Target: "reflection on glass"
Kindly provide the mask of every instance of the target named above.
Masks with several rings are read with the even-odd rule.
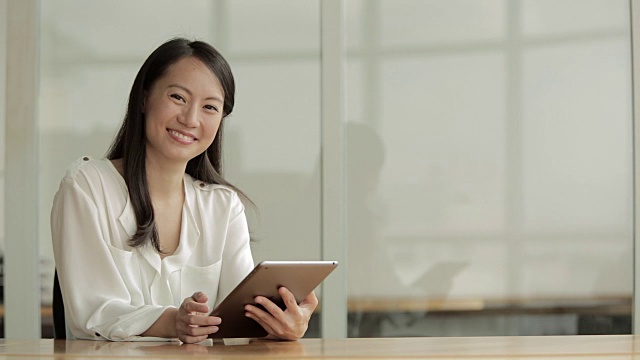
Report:
[[[347,7],[348,53],[347,135],[349,336],[543,335],[630,332],[630,303],[632,289],[631,86],[628,3],[596,1],[375,1],[355,1]],[[424,21],[423,14],[439,14],[438,20]]]

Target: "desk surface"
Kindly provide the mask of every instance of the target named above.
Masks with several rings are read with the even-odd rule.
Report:
[[[87,358],[96,359],[133,358],[156,359],[189,359],[194,358],[237,359],[330,358],[335,359],[359,358],[376,359],[413,359],[418,358],[441,359],[561,359],[565,360],[578,359],[640,359],[640,336],[626,335],[614,335],[610,336],[560,336],[538,337],[486,337],[464,338],[396,338],[345,339],[304,339],[297,342],[282,342],[257,340],[245,345],[225,345],[217,342],[207,346],[199,345],[183,345],[176,343],[82,341],[70,341],[46,339],[38,340],[0,340],[0,359],[31,359],[35,358],[78,359]]]

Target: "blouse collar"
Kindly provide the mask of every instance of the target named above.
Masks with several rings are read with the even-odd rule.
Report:
[[[190,175],[185,174],[183,182],[185,193],[185,201],[183,206],[180,237],[178,246],[174,254],[167,256],[163,260],[151,245],[135,248],[149,264],[159,275],[163,270],[170,273],[182,268],[187,262],[200,237],[200,233],[193,212],[196,207],[196,196],[194,180]],[[130,198],[128,195],[126,204],[122,213],[119,217],[119,221],[130,238],[136,233],[137,226],[133,209]]]

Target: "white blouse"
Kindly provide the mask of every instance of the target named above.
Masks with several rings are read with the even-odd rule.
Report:
[[[228,295],[231,291],[253,268],[254,264],[250,249],[248,228],[243,206],[236,193],[225,186],[207,184],[184,174],[185,201],[183,207],[180,240],[175,253],[162,259],[151,245],[133,248],[128,245],[128,241],[138,228],[124,179],[108,159],[95,160],[87,157],[75,161],[67,171],[55,196],[51,216],[51,226],[54,256],[64,302],[68,338],[103,340],[135,340],[156,321],[167,308],[180,306],[183,300],[198,291],[204,292],[209,298],[208,305],[211,310]]]

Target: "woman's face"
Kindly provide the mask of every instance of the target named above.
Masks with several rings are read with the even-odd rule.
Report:
[[[146,151],[147,161],[163,164],[172,163],[182,163],[186,166],[187,162],[203,152],[212,144],[222,119],[224,96],[220,82],[204,63],[194,57],[184,57],[168,68],[165,75],[157,80],[146,95],[144,107],[146,131]]]

